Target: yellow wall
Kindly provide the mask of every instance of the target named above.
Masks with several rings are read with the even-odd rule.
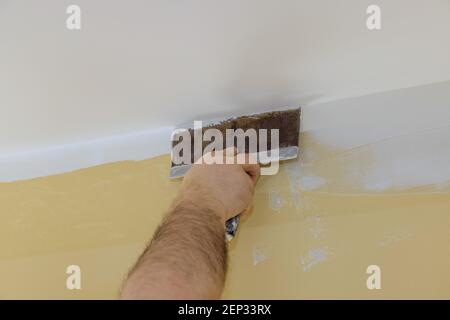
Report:
[[[302,155],[300,159],[281,165],[279,175],[262,177],[256,192],[253,216],[241,224],[237,238],[230,245],[230,267],[223,298],[450,298],[450,189],[445,185],[371,191],[359,182],[360,176],[350,169],[356,167],[361,174],[373,166],[373,148],[367,146],[345,151],[324,147],[307,134],[301,134]],[[85,169],[70,173],[25,181],[0,184],[0,298],[116,298],[123,277],[147,243],[178,188],[179,182],[168,180],[169,156],[163,156],[139,162],[122,162]],[[82,272],[82,290],[66,290],[66,267],[72,264],[80,265]],[[366,268],[373,264],[380,266],[382,290],[368,290],[366,286]]]

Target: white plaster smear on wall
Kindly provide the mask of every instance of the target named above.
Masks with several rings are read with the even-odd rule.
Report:
[[[372,161],[368,170],[359,170],[357,166],[352,169],[356,172],[352,176],[360,176],[366,190],[371,191],[382,191],[386,189],[393,189],[400,190],[410,187],[427,185],[432,184],[437,186],[435,191],[439,191],[439,185],[445,186],[450,180],[450,124],[448,127],[394,138],[364,147],[365,151],[370,150]],[[358,156],[349,154],[349,161]],[[346,160],[346,155],[342,155],[342,159]],[[356,153],[361,152],[363,150],[357,150]]]
[[[335,185],[334,189],[327,191],[351,191],[348,186],[358,181],[364,184],[367,190],[375,191],[393,187],[407,187],[440,183],[445,185],[450,179],[450,81],[441,83],[399,90],[303,107],[302,133],[310,134],[318,143],[343,151],[332,158],[324,158],[307,149],[302,154],[303,163],[295,162],[285,166],[286,170],[291,177],[291,191],[325,189]],[[0,155],[0,181],[11,181],[55,174],[110,162],[125,160],[140,160],[169,152],[171,127],[167,127],[133,134],[112,136],[107,138],[7,155]],[[340,179],[340,185],[317,173],[317,168],[326,167],[327,161],[356,162],[362,150],[366,154],[369,147],[372,160],[369,170],[359,171],[357,166],[351,167],[347,173],[348,179]]]
[[[291,192],[311,191],[311,190],[334,193],[341,193],[382,192],[388,190],[392,192],[399,191],[415,187],[422,187],[418,192],[435,192],[450,191],[450,126],[406,134],[363,145],[321,157],[312,157],[316,160],[305,160],[301,158],[297,161],[286,164],[284,170],[288,176],[291,187]],[[313,133],[311,137],[317,137]]]
[[[415,187],[422,187],[421,191],[433,192],[450,191],[450,81],[432,85],[400,90],[339,101],[304,108],[302,131],[309,134],[305,142],[315,141],[316,147],[304,146],[298,162],[289,163],[285,168],[294,192],[314,190],[337,193],[381,192],[386,190],[397,191]],[[323,155],[315,154],[322,146],[336,151]],[[332,168],[341,168],[340,172],[326,170]]]

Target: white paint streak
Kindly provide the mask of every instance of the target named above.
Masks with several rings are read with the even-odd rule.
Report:
[[[326,229],[323,225],[323,219],[324,218],[319,215],[315,215],[307,218],[308,223],[311,223],[312,225],[309,229],[313,237],[313,238],[317,240],[322,238]]]
[[[305,175],[300,177],[300,183],[302,192],[303,191],[309,191],[317,189],[325,185],[326,181],[323,177],[311,175]]]
[[[284,205],[285,201],[282,197],[278,191],[273,190],[269,192],[269,205],[272,211],[273,211],[276,213],[280,213],[281,210]]]
[[[283,166],[288,178],[290,193],[290,197],[294,207],[297,209],[299,209],[301,205],[300,198],[300,163],[300,159],[297,159],[286,162]]]
[[[397,191],[434,184],[437,192],[439,188],[448,190],[450,179],[450,100],[450,81],[430,85],[393,91],[303,108],[304,118],[303,129],[308,128],[308,137],[317,145],[321,144],[336,153],[328,153],[322,159],[309,154],[309,145],[303,156],[307,173],[303,172],[302,176],[321,173],[318,177],[326,179],[326,184],[319,185],[321,180],[304,179],[307,187],[309,182],[314,189],[317,185],[322,192],[340,193]],[[341,170],[335,173],[326,170],[335,167]]]
[[[309,250],[307,254],[300,256],[300,261],[303,271],[306,272],[316,265],[322,262],[325,262],[329,257],[329,253],[327,248],[325,247],[319,247],[321,248],[317,248]]]
[[[284,166],[284,170],[286,173],[288,177],[289,182],[290,190],[291,193],[295,193],[299,191],[301,187],[300,181],[301,177],[301,171],[299,159],[295,159],[297,160],[292,160],[285,163]]]
[[[340,152],[329,156],[316,162],[310,163],[303,167],[300,177],[302,190],[319,190],[324,192],[341,193],[350,193],[394,191],[400,191],[411,188],[433,185],[428,191],[448,191],[450,178],[450,125],[445,127],[393,137]],[[328,168],[336,168],[329,172]],[[321,177],[314,173],[322,173]]]
[[[268,259],[267,255],[261,250],[263,249],[257,248],[253,248],[252,252],[253,264],[255,266],[264,261]]]

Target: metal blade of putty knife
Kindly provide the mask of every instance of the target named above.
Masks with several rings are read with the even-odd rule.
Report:
[[[223,139],[222,149],[228,146],[236,146],[239,152],[248,152],[248,142],[245,143],[245,150],[239,150],[239,145],[236,143],[240,136],[236,134],[232,141],[227,144],[226,137],[226,130],[230,129],[234,130],[241,129],[244,134],[243,139],[248,129],[255,129],[258,141],[261,132],[265,132],[267,139],[267,151],[271,151],[271,138],[270,131],[277,128],[279,133],[278,152],[279,154],[278,161],[293,159],[298,156],[301,113],[301,108],[279,110],[248,115],[244,115],[222,119],[204,120],[201,121],[201,126],[197,127],[194,122],[177,126],[172,135],[172,144],[170,178],[178,178],[183,176],[190,168],[195,161],[203,154],[203,151],[212,141],[204,141],[203,136],[204,132],[209,129],[217,129],[222,133]],[[180,149],[178,144],[184,142],[185,146],[190,147],[190,157],[181,161],[174,161],[174,148],[179,152]],[[232,239],[236,232],[239,220],[239,215],[227,221],[226,226],[226,236],[228,240]],[[199,133],[201,148],[195,149],[194,135]],[[258,161],[262,158],[260,156],[259,143],[257,149],[255,156]],[[189,137],[190,141],[186,142],[184,137]],[[183,156],[177,155],[179,160]]]

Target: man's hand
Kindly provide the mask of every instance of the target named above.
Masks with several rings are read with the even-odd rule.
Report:
[[[239,214],[246,212],[252,205],[253,192],[260,175],[260,168],[258,164],[252,164],[249,162],[256,162],[247,155],[245,158],[246,164],[230,164],[216,165],[196,164],[189,170],[184,179],[178,196],[175,202],[191,201],[196,202],[205,206],[213,206],[216,213],[218,213],[223,224],[229,219]],[[235,162],[236,158],[236,154],[231,157],[224,157],[223,164],[227,161]],[[202,158],[207,158],[211,156],[207,154]]]
[[[216,299],[220,297],[224,283],[227,264],[227,249],[225,241],[225,221],[232,217],[245,211],[251,206],[254,189],[259,176],[259,166],[255,164],[249,164],[248,156],[246,164],[195,164],[185,177],[179,192],[162,224],[156,231],[150,244],[141,256],[125,282],[121,295],[121,299]]]

